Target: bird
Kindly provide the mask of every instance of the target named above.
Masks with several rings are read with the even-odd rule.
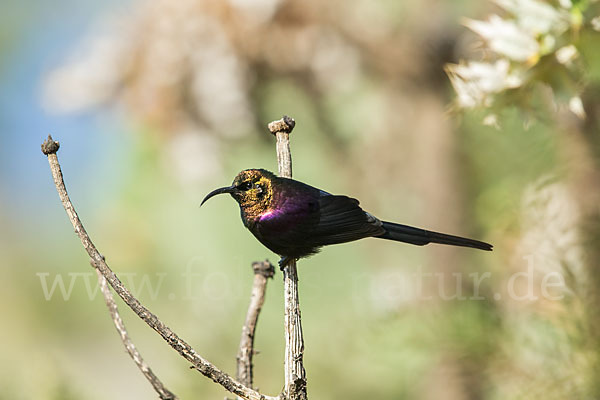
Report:
[[[280,177],[264,169],[247,169],[238,173],[231,185],[211,191],[202,201],[200,206],[204,205],[210,198],[220,194],[230,194],[239,205],[243,224],[263,245],[281,257],[279,264],[281,270],[290,260],[307,257],[318,253],[323,246],[350,242],[369,237],[396,241],[421,246],[433,243],[474,248],[492,252],[493,245],[481,241],[427,230],[391,222],[383,221],[361,208],[358,200],[344,195],[335,195],[291,178]]]

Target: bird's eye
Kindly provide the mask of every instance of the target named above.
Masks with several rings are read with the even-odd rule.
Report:
[[[237,187],[241,190],[245,191],[249,190],[252,186],[251,182],[247,181],[243,182]]]

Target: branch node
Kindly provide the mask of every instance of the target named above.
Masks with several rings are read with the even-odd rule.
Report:
[[[60,145],[58,141],[54,141],[50,134],[49,134],[47,139],[42,143],[41,148],[42,151],[44,155],[56,154],[60,147]]]
[[[273,278],[275,271],[273,264],[272,264],[267,260],[263,261],[257,261],[252,263],[252,267],[255,274],[259,274],[265,277],[266,278]]]
[[[295,126],[295,120],[291,117],[284,115],[280,120],[269,122],[268,127],[269,131],[274,135],[280,132],[291,133]]]

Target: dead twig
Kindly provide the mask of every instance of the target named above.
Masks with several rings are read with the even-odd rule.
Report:
[[[136,347],[129,337],[125,326],[119,313],[118,308],[106,280],[98,268],[96,269],[99,285],[112,318],[114,324],[128,353],[142,373],[150,383],[159,396],[161,400],[176,400],[179,398],[167,389],[143,359]]]
[[[256,327],[259,315],[263,305],[265,296],[267,283],[268,279],[273,277],[275,271],[273,266],[268,260],[261,262],[254,262],[252,265],[254,273],[254,278],[250,302],[242,331],[239,349],[237,357],[237,378],[239,382],[249,387],[253,386],[253,366],[252,361],[254,353],[254,340]]]
[[[103,276],[115,291],[123,300],[140,318],[160,335],[164,340],[193,366],[198,371],[232,393],[246,400],[277,400],[277,397],[266,396],[242,384],[223,372],[207,360],[202,357],[186,342],[180,338],[155,315],[139,302],[122,283],[109,267],[93,243],[84,228],[69,198],[64,182],[61,169],[56,153],[59,148],[59,143],[53,140],[50,135],[42,145],[42,152],[47,155],[56,188],[62,203],[69,218],[86,251],[90,257],[92,264]]]
[[[298,288],[298,278],[296,264],[296,259],[291,259],[283,266],[284,282],[285,317],[284,321],[285,337],[285,383],[283,396],[291,400],[307,400],[306,381],[306,374],[303,364],[304,344],[299,303]],[[281,177],[292,178],[292,165],[289,136],[295,125],[294,119],[285,115],[281,120],[271,122],[268,126],[270,132],[276,136],[277,144],[278,172]]]

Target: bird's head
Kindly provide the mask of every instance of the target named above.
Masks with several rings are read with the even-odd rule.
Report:
[[[207,195],[203,200],[201,205],[214,196],[219,194],[228,193],[236,200],[244,211],[249,214],[259,214],[270,207],[273,194],[272,186],[275,175],[268,171],[261,169],[248,169],[240,172],[233,181],[232,185],[214,190]]]

